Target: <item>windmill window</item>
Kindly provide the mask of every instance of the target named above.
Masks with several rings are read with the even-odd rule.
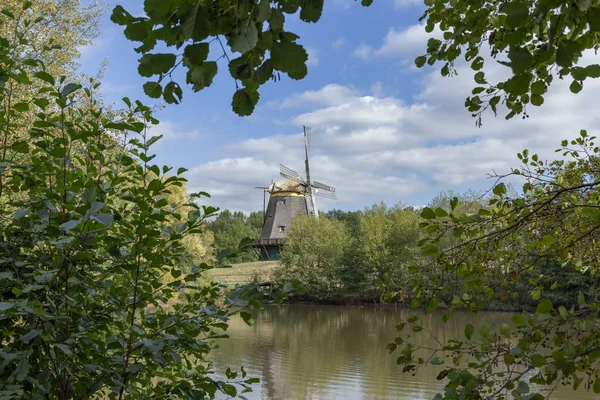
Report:
[[[284,233],[285,231],[285,226],[279,226],[278,229],[279,227],[279,231],[280,233]]]
[[[282,206],[285,206],[286,204],[286,199],[282,199],[281,202]]]

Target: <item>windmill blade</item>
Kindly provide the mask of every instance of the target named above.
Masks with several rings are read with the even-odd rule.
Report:
[[[317,190],[315,190],[315,195],[320,197],[329,199],[333,200],[337,200],[337,197],[335,193],[333,192]]]
[[[312,181],[312,186],[316,188],[331,192],[335,192],[335,188],[324,184],[316,181]]]
[[[299,174],[295,171],[287,167],[282,164],[280,164],[280,172],[282,175],[285,174],[289,176],[295,177],[299,177]]]
[[[289,175],[283,172],[280,172],[280,175],[285,178],[301,184],[306,185],[306,181],[300,177],[299,176],[295,176]]]
[[[310,152],[311,138],[312,135],[310,127],[304,127],[304,133],[307,151],[307,153]]]

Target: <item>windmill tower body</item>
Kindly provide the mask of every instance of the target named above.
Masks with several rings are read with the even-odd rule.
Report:
[[[279,252],[293,219],[298,215],[311,215],[318,219],[318,213],[315,196],[335,199],[335,188],[311,180],[309,161],[310,137],[310,129],[304,128],[304,141],[306,158],[305,165],[306,179],[300,177],[297,172],[280,164],[280,173],[284,179],[274,183],[267,190],[270,194],[269,202],[266,210],[264,223],[260,239],[253,244],[259,251],[261,260],[279,260]]]
[[[266,211],[265,220],[259,241],[254,246],[259,248],[261,260],[275,260],[279,259],[279,250],[294,218],[298,215],[308,215],[308,211],[303,187],[299,184],[290,180],[284,179],[273,184],[269,189],[270,197]]]

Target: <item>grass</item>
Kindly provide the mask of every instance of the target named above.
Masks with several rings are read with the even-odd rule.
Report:
[[[247,283],[252,281],[256,278],[261,282],[271,281],[274,270],[279,263],[279,261],[265,261],[263,262],[253,262],[234,264],[230,267],[226,268],[217,268],[209,270],[205,274],[206,278],[227,284],[242,283]]]

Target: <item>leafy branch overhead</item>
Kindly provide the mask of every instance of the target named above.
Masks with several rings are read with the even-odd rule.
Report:
[[[121,6],[114,7],[111,20],[125,27],[124,33],[128,40],[141,43],[135,50],[142,55],[139,61],[138,73],[142,76],[155,79],[143,85],[145,93],[152,98],[162,98],[168,103],[179,103],[182,98],[182,87],[172,79],[173,72],[181,65],[187,69],[186,82],[196,92],[210,86],[219,69],[219,61],[223,58],[227,59],[229,72],[236,82],[236,90],[232,99],[232,110],[242,116],[251,114],[259,100],[259,88],[268,81],[280,79],[281,72],[298,81],[306,76],[308,55],[305,49],[297,42],[299,36],[285,30],[286,15],[299,14],[300,19],[306,22],[317,22],[321,17],[324,0],[172,0],[144,0],[145,17],[135,17]],[[153,52],[158,44],[177,49],[178,53],[163,53]],[[226,44],[233,55],[229,57]],[[216,59],[210,57],[218,53]]]
[[[441,72],[445,77],[456,73],[455,62],[462,55],[476,73],[474,78],[477,85],[465,104],[469,111],[481,122],[481,114],[489,108],[496,114],[498,104],[504,103],[509,111],[507,119],[523,113],[526,117],[528,105],[542,106],[546,92],[555,77],[572,79],[569,89],[575,94],[581,90],[586,79],[600,77],[600,64],[580,66],[585,51],[597,50],[600,42],[600,3],[596,0],[578,0],[567,2],[555,0],[514,0],[504,1],[484,0],[480,1],[458,0],[449,3],[442,0],[425,0],[427,9],[421,18],[425,23],[426,31],[432,33],[436,27],[444,33],[441,38],[430,38],[426,54],[415,59],[417,67],[438,62],[444,63]],[[511,73],[508,79],[498,82],[489,82],[483,67],[491,59],[507,67]]]

